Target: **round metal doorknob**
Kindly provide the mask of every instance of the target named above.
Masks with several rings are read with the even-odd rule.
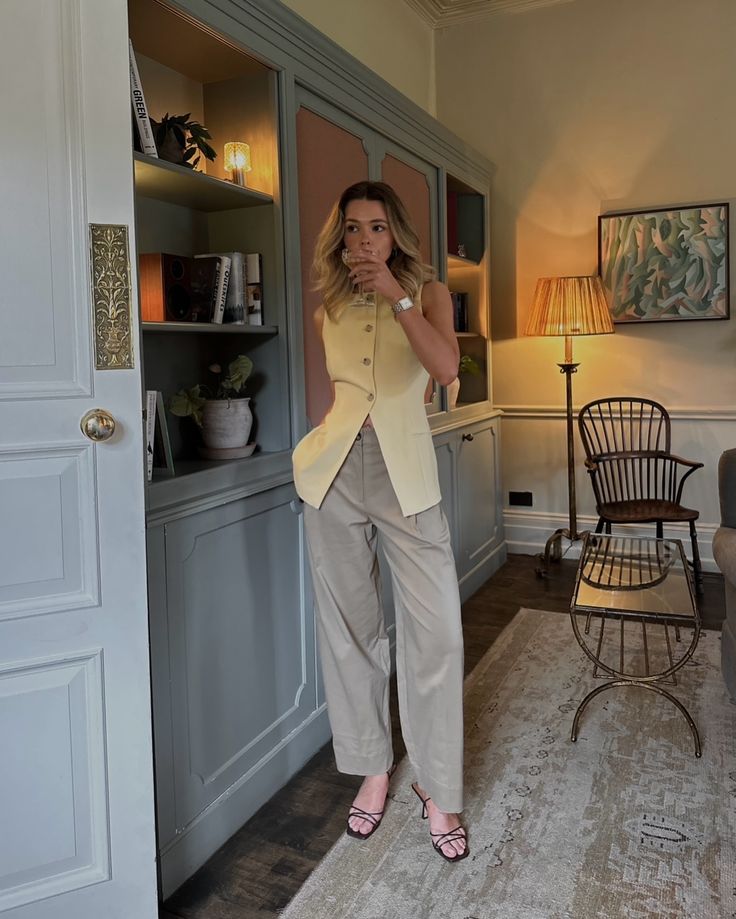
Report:
[[[114,433],[116,425],[115,420],[111,414],[103,409],[97,408],[89,411],[83,416],[80,422],[80,427],[83,434],[91,440],[95,442],[103,442],[109,440]]]
[[[474,438],[472,433],[466,433],[462,435],[462,440],[465,441],[469,441],[467,442],[473,441]]]

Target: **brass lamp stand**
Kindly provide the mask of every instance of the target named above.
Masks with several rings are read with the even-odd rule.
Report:
[[[577,532],[574,448],[574,435],[572,389],[572,374],[576,373],[579,364],[572,361],[572,341],[571,336],[565,335],[565,362],[557,364],[561,373],[565,375],[566,391],[567,466],[568,480],[568,500],[569,522],[568,528],[558,528],[548,539],[545,545],[542,564],[537,570],[537,574],[544,577],[548,572],[550,560],[558,562],[562,557],[561,542],[563,537],[573,542],[583,539],[584,533]]]
[[[565,336],[565,360],[558,365],[566,380],[566,409],[569,528],[558,528],[547,540],[537,575],[547,576],[550,561],[559,561],[562,555],[561,542],[563,537],[573,542],[582,539],[583,534],[577,531],[575,478],[572,374],[576,373],[579,364],[572,361],[572,335],[608,334],[614,331],[610,313],[599,277],[571,277],[541,278],[537,282],[531,314],[524,334],[536,336]]]

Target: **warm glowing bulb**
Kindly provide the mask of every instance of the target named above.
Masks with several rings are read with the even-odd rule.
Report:
[[[241,142],[227,142],[224,147],[224,166],[225,170],[232,173],[231,179],[235,183],[243,186],[246,184],[245,177],[245,173],[252,170],[249,144]]]

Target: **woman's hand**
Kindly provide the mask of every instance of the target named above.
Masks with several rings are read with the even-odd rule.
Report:
[[[378,256],[371,252],[359,249],[351,252],[351,261],[354,265],[350,272],[350,277],[353,282],[362,284],[364,291],[376,291],[387,298],[393,303],[406,296],[406,293],[390,270],[387,263]]]

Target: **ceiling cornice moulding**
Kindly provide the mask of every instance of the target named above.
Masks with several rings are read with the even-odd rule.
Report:
[[[538,8],[572,2],[574,0],[404,0],[407,4],[425,20],[432,28],[439,28],[464,22],[481,20],[505,13],[524,13]]]

